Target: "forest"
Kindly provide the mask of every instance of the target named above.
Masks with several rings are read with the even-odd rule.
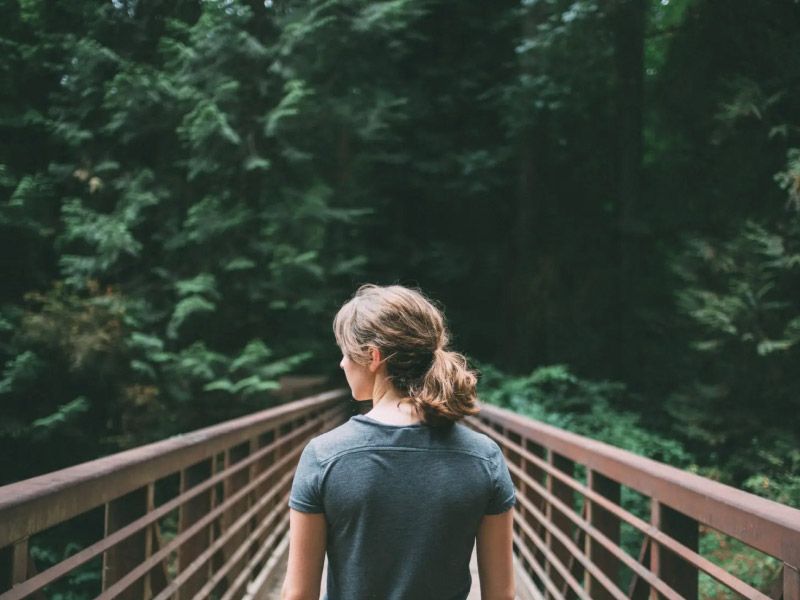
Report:
[[[442,305],[453,333],[452,344],[480,371],[480,399],[800,508],[800,3],[794,0],[500,0],[485,3],[444,0],[0,0],[0,484],[9,483],[272,406],[281,375],[323,375],[343,385],[330,321],[338,308],[364,282],[418,286]]]

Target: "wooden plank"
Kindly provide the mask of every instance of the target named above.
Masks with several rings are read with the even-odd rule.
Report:
[[[515,582],[515,587],[516,591],[515,600],[544,600],[544,596],[535,583],[533,579],[523,565],[518,557],[514,555],[513,560],[514,564]]]
[[[285,578],[288,556],[289,535],[287,530],[265,562],[262,569],[252,581],[252,592],[248,588],[247,594],[243,596],[244,600],[280,600],[283,582]],[[321,584],[320,597],[324,599],[327,579],[327,557],[324,562]],[[230,600],[224,597],[220,600]]]

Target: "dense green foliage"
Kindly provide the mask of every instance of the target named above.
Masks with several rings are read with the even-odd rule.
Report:
[[[486,364],[481,369],[480,395],[484,401],[506,408],[548,424],[601,441],[656,460],[677,466],[688,467],[692,463],[680,443],[643,428],[638,416],[621,408],[624,404],[627,391],[623,385],[605,381],[597,382],[579,379],[562,365],[540,367],[525,377],[511,377]]]
[[[533,0],[469,3],[440,0],[273,0],[182,0],[174,2],[0,0],[0,220],[3,279],[0,301],[0,482],[11,481],[267,406],[282,373],[337,373],[330,321],[336,308],[362,281],[418,285],[443,302],[459,347],[484,364],[484,395],[545,420],[704,473],[790,504],[800,504],[800,369],[800,88],[800,6],[795,2],[683,0]]]
[[[276,380],[331,344],[324,334],[332,299],[351,287],[343,277],[359,264],[359,254],[341,239],[355,212],[328,202],[331,191],[291,138],[308,123],[292,124],[293,81],[273,68],[279,49],[262,44],[276,32],[270,19],[255,19],[251,9],[222,3],[176,5],[172,13],[110,3],[5,3],[6,44],[12,51],[3,88],[19,96],[6,99],[5,137],[20,142],[3,146],[3,174],[8,196],[1,213],[6,256],[10,254],[3,310],[5,368],[0,388],[6,395],[2,424],[4,480],[62,465],[65,457],[52,449],[69,445],[73,453],[69,462],[196,427],[263,406],[265,393],[277,386]],[[85,430],[97,431],[100,439],[86,438]]]
[[[780,0],[501,0],[481,3],[446,0],[69,0],[0,0],[0,444],[0,485],[268,406],[279,377],[285,373],[338,374],[330,321],[338,305],[363,281],[418,285],[443,303],[455,336],[454,345],[481,365],[481,398],[550,423],[800,507],[800,3]],[[775,576],[774,566],[711,532],[703,533],[702,551],[759,586]],[[40,568],[78,548],[101,521],[92,513],[67,535],[69,546],[44,538],[31,547]],[[100,565],[90,564],[63,582],[64,598],[82,597],[96,586]],[[643,498],[623,493],[623,505],[643,515]],[[634,553],[639,540],[623,530],[623,544]],[[701,581],[703,597],[717,597],[713,582]]]

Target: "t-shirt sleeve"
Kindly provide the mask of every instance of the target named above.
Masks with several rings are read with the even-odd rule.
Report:
[[[320,488],[321,476],[321,468],[314,449],[312,441],[307,444],[301,454],[293,479],[289,500],[289,507],[298,511],[309,513],[320,513],[324,512]]]
[[[504,457],[498,445],[494,442],[495,450],[490,459],[490,470],[492,475],[493,487],[492,495],[485,511],[485,514],[499,514],[507,511],[516,505],[516,493],[510,473]]]

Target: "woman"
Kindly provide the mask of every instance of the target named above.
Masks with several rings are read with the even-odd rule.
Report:
[[[456,421],[476,413],[476,375],[468,369],[463,355],[447,350],[448,334],[441,312],[419,292],[402,286],[363,285],[336,314],[333,331],[343,356],[340,364],[355,400],[372,400],[372,409],[313,439],[303,450],[290,493],[290,541],[287,573],[283,589],[283,600],[318,600],[324,557],[328,553],[327,600],[464,600],[471,589],[470,557],[476,543],[482,600],[505,600],[514,598],[512,555],[512,509],[517,500],[508,469],[498,445],[490,438]]]

